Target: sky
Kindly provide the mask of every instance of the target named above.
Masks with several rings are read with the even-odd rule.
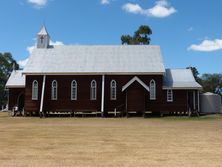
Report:
[[[151,45],[160,45],[161,51],[163,57],[165,68],[185,68],[189,66],[193,66],[197,68],[200,74],[207,73],[222,73],[222,4],[222,0],[127,0],[0,0],[0,9],[0,52],[10,52],[20,65],[24,67],[32,50],[36,43],[36,35],[40,30],[43,24],[45,25],[51,37],[51,44],[60,45],[121,45],[120,35],[128,34],[132,35],[140,25],[149,25],[153,33],[150,37],[151,39]]]

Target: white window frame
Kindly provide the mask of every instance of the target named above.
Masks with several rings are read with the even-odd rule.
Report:
[[[56,80],[53,80],[51,86],[51,100],[57,100],[58,98],[58,84]],[[55,82],[55,86],[54,84]]]
[[[71,100],[77,100],[77,88],[78,88],[76,80],[73,80],[71,83]]]
[[[150,82],[150,100],[156,100],[156,84],[155,80],[152,79]]]
[[[35,79],[32,83],[32,100],[38,100],[38,81],[36,80]]]
[[[167,102],[173,102],[173,90],[171,89],[167,89]]]
[[[96,80],[92,80],[90,84],[90,100],[96,100],[97,98],[97,84]]]
[[[112,80],[110,83],[110,100],[116,100],[117,98],[117,84],[115,80]]]

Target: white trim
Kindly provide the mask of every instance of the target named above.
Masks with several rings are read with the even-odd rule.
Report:
[[[102,85],[101,98],[101,111],[103,114],[104,110],[104,99],[105,85],[105,75],[102,75]]]
[[[196,98],[195,91],[193,91],[193,109],[196,110]]]
[[[56,80],[53,80],[51,84],[51,100],[57,100],[58,99],[58,84]],[[56,83],[56,86],[54,88],[53,83]],[[55,93],[55,95],[56,97],[54,97],[54,93]],[[55,89],[54,89],[55,88]],[[55,91],[55,92],[54,92]]]
[[[173,90],[171,89],[167,89],[167,102],[173,102]],[[170,98],[171,98],[171,99],[170,100]]]
[[[32,73],[28,72],[22,72],[23,75],[163,75],[166,73],[164,72],[54,72],[56,73],[50,72],[30,72]]]
[[[44,97],[45,87],[45,83],[46,77],[44,74],[43,79],[42,90],[41,99],[40,108],[40,112],[44,111],[43,110]]]
[[[200,96],[199,98],[200,94],[198,90],[197,92],[197,96],[198,106],[198,113],[200,110],[200,99],[199,101]]]
[[[90,100],[97,100],[97,84],[96,80],[93,79],[90,84]],[[95,83],[95,86],[91,85],[94,83]],[[96,92],[93,92],[94,91]]]
[[[162,89],[165,90],[169,89],[176,90],[202,90],[202,86],[201,88],[199,87],[167,87],[163,86]]]
[[[136,81],[140,84],[149,92],[149,87],[142,81],[136,76],[134,77],[127,83],[122,87],[122,92],[126,90],[132,83]]]
[[[71,100],[77,100],[77,96],[78,88],[77,81],[76,80],[72,80],[71,85]],[[74,96],[73,98],[73,89],[75,89]],[[72,85],[75,83],[75,86]]]
[[[150,84],[149,84],[150,87],[149,87],[150,88],[150,100],[156,100],[156,83],[154,79],[153,79],[150,81]],[[152,89],[153,89],[153,92],[152,92]],[[152,86],[151,84],[153,84]],[[153,93],[153,94],[152,93]]]
[[[117,84],[115,80],[111,80],[111,82],[110,82],[110,100],[116,100],[117,99]],[[114,83],[114,86],[111,84]],[[113,89],[114,89],[114,92],[113,92]],[[113,94],[114,93],[114,94]]]
[[[8,89],[13,88],[25,88],[25,85],[11,85],[10,86],[6,86],[4,87]]]
[[[36,80],[35,79],[32,83],[32,100],[38,100],[38,81]],[[36,84],[36,85],[35,86],[35,84]]]

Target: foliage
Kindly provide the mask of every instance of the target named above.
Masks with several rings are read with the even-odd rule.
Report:
[[[216,94],[222,95],[222,74],[203,74],[201,78],[202,81],[201,82],[203,87],[203,91],[205,92],[209,92],[218,93]]]
[[[187,67],[187,69],[191,69],[191,70],[196,81],[200,84],[201,84],[201,78],[199,77],[199,73],[196,67],[193,67],[189,66],[191,67]]]
[[[7,99],[5,89],[5,85],[7,81],[7,80],[11,73],[14,67],[16,71],[18,68],[19,70],[19,66],[13,58],[11,54],[9,53],[0,53],[0,106],[6,103]]]
[[[121,37],[121,41],[124,46],[124,44],[131,45],[148,45],[150,44],[150,40],[149,35],[153,34],[152,33],[152,31],[150,27],[146,25],[142,25],[138,28],[137,32],[136,30],[133,36],[127,35],[122,35]]]
[[[202,85],[203,89],[203,92],[210,92],[218,94],[222,96],[222,74],[211,74],[207,73],[203,74],[200,78],[199,75],[199,73],[197,69],[195,68],[197,67],[186,67],[190,69],[191,69],[195,79],[198,83]]]

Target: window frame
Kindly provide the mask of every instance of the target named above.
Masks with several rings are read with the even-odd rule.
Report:
[[[32,83],[32,100],[38,100],[38,81],[36,80],[35,79]],[[36,85],[33,84],[37,83],[36,84]]]
[[[110,85],[110,100],[117,100],[117,84],[115,80],[111,80]],[[114,87],[113,85],[114,82]],[[113,95],[113,93],[114,93],[114,94]]]
[[[71,85],[71,100],[77,100],[77,99],[78,85],[76,80],[72,80]],[[74,88],[75,90],[75,91],[73,95]],[[73,85],[74,84],[76,85]],[[73,96],[74,95],[74,98]]]
[[[171,89],[167,89],[167,102],[173,102],[173,90]]]
[[[57,100],[58,98],[58,82],[55,80],[53,80],[51,84],[51,100]],[[56,84],[54,87],[54,82]],[[56,97],[54,97],[55,94]]]
[[[90,100],[97,100],[97,84],[96,80],[93,79],[90,84]]]
[[[150,100],[156,100],[156,83],[154,79],[151,80],[149,85],[150,86]],[[154,91],[152,92],[152,91]],[[153,94],[152,94],[153,93]]]

